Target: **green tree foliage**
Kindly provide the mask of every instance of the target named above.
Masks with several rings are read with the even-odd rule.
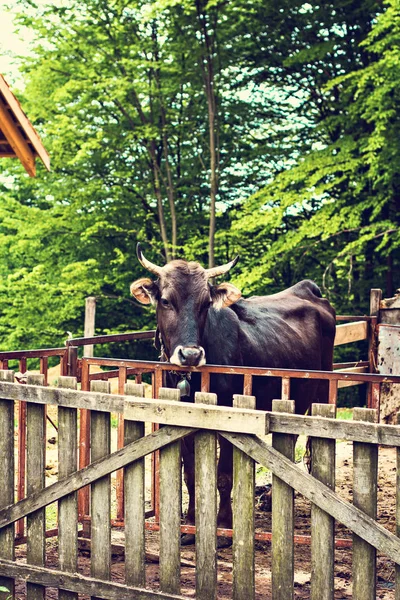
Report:
[[[304,81],[308,73],[311,84],[305,91],[301,111],[308,105],[314,124],[312,132],[306,134],[311,146],[302,152],[291,168],[282,170],[269,184],[246,202],[243,210],[238,211],[234,230],[251,232],[250,240],[258,239],[262,260],[246,273],[245,281],[249,290],[260,290],[260,280],[277,287],[290,284],[306,273],[316,278],[339,309],[344,311],[367,310],[369,288],[382,286],[388,296],[393,293],[400,272],[399,239],[400,208],[398,183],[399,163],[398,147],[399,67],[399,11],[395,2],[391,2],[373,27],[373,12],[362,13],[355,4],[352,13],[350,4],[342,15],[348,22],[338,20],[339,11],[332,26],[336,34],[332,38],[323,24],[324,36],[316,47],[301,46],[295,55],[283,62],[283,81],[289,82],[292,76],[291,69],[296,66],[296,75]],[[333,46],[338,44],[333,59],[329,59]],[[363,17],[357,21],[353,20],[359,11]],[[312,70],[319,74],[311,77]]]
[[[0,232],[0,336],[2,348],[60,344],[68,331],[82,335],[84,299],[88,294],[98,296],[97,333],[153,327],[154,316],[129,298],[129,283],[143,273],[135,258],[135,242],[142,241],[150,258],[160,264],[175,254],[208,263],[210,217],[216,212],[215,262],[227,260],[238,250],[242,256],[239,270],[233,276],[245,293],[270,293],[309,276],[324,286],[339,311],[364,312],[370,287],[382,286],[391,294],[399,268],[399,167],[398,163],[399,13],[393,0],[383,10],[380,2],[339,0],[318,5],[286,0],[277,5],[271,1],[169,0],[145,1],[99,0],[56,2],[38,6],[30,0],[21,0],[22,13],[17,22],[36,31],[35,55],[20,62],[26,84],[22,97],[23,106],[40,133],[52,159],[52,173],[40,170],[37,180],[30,180],[9,160],[1,183]]]

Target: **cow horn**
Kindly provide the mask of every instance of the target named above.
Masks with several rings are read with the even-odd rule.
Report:
[[[207,269],[206,270],[206,274],[208,278],[213,278],[227,273],[232,268],[236,265],[240,257],[238,255],[231,261],[230,262],[220,266]]]
[[[141,243],[137,243],[137,257],[142,266],[149,271],[158,276],[160,276],[161,275],[162,267],[160,267],[151,262],[145,258],[142,252],[140,244]]]

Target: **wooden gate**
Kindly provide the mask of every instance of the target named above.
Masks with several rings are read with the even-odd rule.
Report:
[[[14,385],[11,371],[0,371],[0,471],[3,475],[0,497],[0,585],[9,589],[14,598],[14,579],[27,581],[27,599],[43,599],[46,587],[59,588],[59,598],[73,600],[78,594],[109,599],[186,598],[181,593],[181,459],[180,440],[195,432],[196,475],[196,599],[211,600],[217,597],[217,533],[217,487],[217,433],[234,445],[233,515],[233,570],[232,595],[235,600],[251,600],[263,591],[255,588],[254,510],[255,461],[267,467],[273,472],[272,538],[272,598],[276,600],[291,599],[294,593],[294,491],[312,501],[312,553],[311,598],[332,600],[334,596],[334,519],[353,531],[353,599],[366,600],[375,598],[376,550],[396,562],[396,578],[399,586],[400,539],[376,522],[377,468],[378,445],[400,446],[400,426],[377,424],[376,409],[355,409],[355,422],[336,420],[334,405],[314,405],[310,417],[295,415],[293,401],[275,400],[272,413],[254,410],[254,396],[234,396],[234,408],[218,407],[215,394],[197,393],[195,404],[179,403],[178,390],[160,389],[160,399],[145,399],[143,385],[127,382],[124,395],[109,395],[108,381],[92,382],[92,392],[77,391],[74,377],[61,377],[58,388],[42,387],[42,376],[31,377],[26,386]],[[145,546],[144,456],[160,449],[160,488],[159,591],[145,588],[146,557]],[[125,472],[125,584],[111,580],[110,473],[122,468]],[[27,401],[27,498],[14,504],[14,401]],[[77,574],[78,536],[77,491],[86,486],[91,487],[91,577]],[[344,502],[335,491],[335,439],[352,440],[354,447],[354,504]],[[58,406],[59,438],[59,481],[45,488],[44,421],[46,404]],[[57,569],[45,567],[45,506],[58,501],[59,521],[59,565]],[[91,464],[77,471],[78,409],[91,409]],[[294,463],[295,437],[301,433],[312,437],[312,475]],[[27,516],[27,544],[26,563],[14,560],[14,523]],[[110,413],[123,415],[125,422],[125,446],[113,453],[110,446]],[[144,422],[154,422],[164,425],[158,431],[145,435]],[[272,447],[263,439],[272,432]],[[7,598],[7,594],[1,591],[0,598]]]

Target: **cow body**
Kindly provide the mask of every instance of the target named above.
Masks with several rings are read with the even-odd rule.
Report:
[[[211,286],[208,278],[220,273],[215,270],[206,271],[197,263],[174,261],[163,267],[156,267],[144,259],[139,248],[138,257],[144,265],[158,275],[157,283],[147,279],[132,283],[131,292],[143,302],[143,294],[157,305],[157,318],[158,334],[164,358],[180,366],[200,366],[204,364],[244,366],[314,370],[332,370],[335,312],[327,300],[322,298],[319,288],[311,281],[305,280],[282,292],[269,296],[240,299],[240,291],[230,284]],[[218,527],[229,528],[233,525],[230,499],[232,486],[232,446],[221,438],[218,471],[218,488],[220,496]],[[297,413],[304,414],[312,402],[326,402],[328,398],[327,382],[298,379],[292,380],[290,397],[294,400]],[[235,375],[211,374],[210,391],[217,393],[219,405],[232,406],[232,395],[243,393],[243,377]],[[272,400],[281,396],[281,382],[279,378],[253,377],[253,392],[258,410],[271,410]],[[189,494],[189,505],[186,519],[189,524],[194,524],[195,511],[194,498],[194,438],[189,436],[182,443],[185,479]],[[200,373],[191,373],[191,396],[188,400],[193,401],[195,392],[200,390]],[[168,385],[175,387],[180,377],[171,373],[168,377]]]

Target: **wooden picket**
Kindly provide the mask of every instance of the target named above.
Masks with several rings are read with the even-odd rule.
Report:
[[[122,396],[109,395],[109,382],[92,381],[92,392],[76,391],[76,378],[61,377],[57,389],[45,388],[43,375],[29,378],[26,387],[13,384],[12,372],[0,371],[0,468],[6,475],[0,491],[0,584],[7,586],[14,598],[14,579],[26,579],[28,598],[44,598],[46,587],[58,587],[60,600],[76,600],[79,593],[95,598],[183,599],[181,588],[180,518],[181,514],[181,439],[190,434],[195,434],[196,505],[196,599],[211,600],[217,598],[217,434],[233,445],[233,511],[232,596],[234,600],[252,600],[256,597],[254,527],[255,462],[268,467],[273,475],[272,524],[272,599],[288,600],[294,597],[294,491],[298,492],[312,502],[311,533],[311,600],[334,600],[334,520],[342,523],[353,532],[353,600],[371,600],[376,597],[376,551],[382,552],[396,563],[397,599],[399,595],[400,539],[376,522],[377,494],[377,456],[379,444],[395,445],[400,456],[400,427],[378,424],[376,410],[355,408],[353,422],[336,420],[334,405],[313,405],[311,417],[295,416],[293,400],[274,400],[272,414],[254,410],[255,398],[251,396],[234,396],[234,408],[218,408],[216,394],[197,392],[194,404],[179,403],[179,391],[160,388],[158,400],[144,399],[144,386],[127,382]],[[160,590],[146,589],[144,485],[144,456],[160,449]],[[123,468],[124,472],[125,548],[126,574],[124,584],[111,581],[111,473]],[[14,504],[13,455],[14,402],[20,390],[27,402],[27,471],[28,497]],[[91,577],[77,574],[78,536],[77,491],[91,485]],[[44,488],[45,407],[46,403],[58,405],[59,437],[59,481]],[[354,504],[346,503],[335,491],[335,442],[337,438],[352,440],[354,448]],[[44,510],[52,502],[59,502],[59,569],[50,569],[45,566]],[[91,409],[91,464],[77,472],[77,409]],[[312,436],[312,474],[307,473],[294,463],[295,438],[301,432]],[[28,520],[27,535],[27,564],[14,560],[14,524],[25,516]],[[124,446],[112,453],[110,413],[116,409],[125,419]],[[155,413],[164,427],[145,436],[144,421]],[[272,447],[258,436],[257,432],[272,433]],[[283,387],[286,397],[290,395],[290,387],[286,381]],[[400,501],[398,488],[397,518],[400,523]]]

